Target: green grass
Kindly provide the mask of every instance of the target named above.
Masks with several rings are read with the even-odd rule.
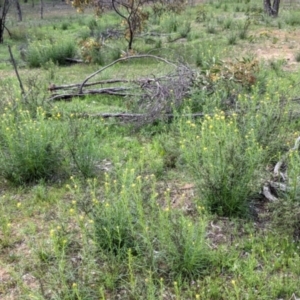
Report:
[[[62,4],[55,8],[49,3],[43,20],[39,20],[39,6],[31,7],[32,3],[22,4],[26,21],[19,25],[11,14],[7,23],[12,33],[11,39],[5,32],[5,43],[11,45],[25,91],[23,96],[9,59],[6,45],[0,45],[0,116],[0,298],[69,300],[79,299],[289,299],[299,296],[299,239],[299,151],[290,151],[285,160],[288,178],[287,192],[277,194],[278,201],[270,204],[260,193],[264,184],[275,179],[272,173],[275,164],[292,148],[299,133],[299,69],[282,58],[256,61],[254,54],[257,49],[268,49],[275,37],[279,39],[275,46],[290,42],[298,9],[291,13],[282,9],[277,20],[256,16],[262,13],[261,1],[239,1],[227,0],[207,2],[195,7],[190,7],[178,14],[166,12],[150,17],[142,32],[134,41],[134,51],[139,54],[155,54],[194,70],[189,93],[179,107],[174,106],[179,86],[156,86],[153,99],[157,100],[162,89],[166,96],[160,99],[164,105],[172,105],[174,118],[145,124],[139,123],[131,124],[127,119],[101,118],[85,118],[82,114],[139,112],[154,104],[137,96],[141,86],[147,87],[147,78],[154,80],[177,70],[173,66],[151,59],[131,60],[117,64],[98,74],[93,81],[112,79],[143,80],[139,82],[104,84],[100,87],[132,86],[132,96],[92,95],[59,102],[48,101],[52,94],[47,89],[50,83],[57,86],[83,82],[86,77],[125,53],[127,42],[123,33],[106,39],[99,49],[85,45],[93,59],[88,63],[61,66],[61,60],[71,55],[64,50],[69,47],[78,59],[83,59],[82,42],[96,41],[102,43],[101,34],[120,29],[121,19],[111,11],[96,19],[90,10],[78,15],[70,6]],[[21,57],[21,48],[28,55],[26,60]],[[190,113],[199,113],[200,117],[192,118]]]

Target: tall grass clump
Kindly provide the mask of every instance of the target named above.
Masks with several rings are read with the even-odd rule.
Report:
[[[247,132],[252,129],[257,141],[264,149],[266,157],[265,163],[268,163],[267,159],[270,159],[275,157],[287,147],[282,142],[281,138],[286,136],[286,128],[291,127],[291,122],[290,113],[292,109],[291,103],[287,98],[288,93],[286,90],[279,92],[270,84],[271,80],[265,83],[267,89],[264,95],[261,94],[259,81],[256,87],[252,88],[251,96],[244,95],[240,94],[238,97],[238,105],[245,114],[245,117],[238,117],[239,128],[244,135],[247,135]],[[283,85],[283,81],[280,81]]]
[[[226,20],[225,18],[223,25],[223,29],[231,29],[231,28],[233,24],[233,20],[231,18],[227,18]]]
[[[61,139],[59,133],[59,129],[53,124],[49,124],[45,118],[45,113],[41,107],[37,109],[36,119],[31,118],[29,111],[22,110],[15,114],[7,112],[2,115],[0,131],[0,172],[3,177],[10,182],[17,185],[36,182],[40,180],[57,180],[63,173],[63,158],[61,150]]]
[[[144,266],[136,272],[152,272],[158,281],[160,277],[178,278],[198,276],[211,266],[212,262],[205,240],[206,221],[204,216],[199,214],[197,222],[193,221],[181,211],[170,207],[170,191],[166,189],[162,202],[158,198],[156,179],[154,175],[141,176],[137,174],[135,169],[125,168],[118,178],[113,180],[109,175],[105,175],[104,193],[101,197],[93,199],[94,206],[91,212],[95,231],[94,232],[95,243],[103,254],[119,258],[129,257],[132,255],[136,265]],[[148,197],[145,198],[145,191]]]
[[[217,29],[216,24],[210,23],[209,23],[206,28],[207,33],[211,34],[215,34],[217,33]]]
[[[236,34],[232,33],[234,34],[230,34],[227,39],[229,45],[235,45],[237,41],[237,38]]]
[[[255,139],[253,130],[251,130],[244,136],[239,129],[235,114],[227,118],[223,112],[218,112],[211,116],[207,115],[202,123],[196,123],[189,120],[185,123],[181,125],[182,151],[187,165],[193,176],[199,188],[200,198],[201,202],[212,212],[221,216],[236,217],[246,216],[249,211],[249,196],[259,188],[259,177],[257,172],[261,167],[261,163],[263,155],[262,149]]]
[[[290,25],[291,26],[296,26],[300,25],[300,16],[299,12],[292,12],[290,13],[285,16],[285,20],[286,24]]]
[[[180,35],[182,38],[186,38],[190,32],[191,30],[191,23],[189,22],[185,22],[179,27],[178,31]]]
[[[178,16],[173,13],[170,13],[172,14],[162,16],[160,24],[161,24],[161,28],[163,28],[163,32],[164,31],[168,33],[177,32],[179,25],[179,23]]]
[[[39,42],[34,42],[29,45],[26,54],[26,60],[30,68],[34,68],[41,67],[46,63],[51,61],[56,64],[60,65],[64,65],[68,64],[66,58],[73,58],[76,54],[77,49],[76,48],[76,44],[72,40],[58,41],[54,43],[48,42],[44,42],[43,45]]]
[[[85,178],[92,177],[96,175],[97,168],[100,162],[100,156],[101,144],[96,132],[101,131],[99,121],[97,125],[95,122],[82,120],[79,122],[71,117],[68,128],[68,135],[65,140],[71,161],[74,172],[78,172]]]

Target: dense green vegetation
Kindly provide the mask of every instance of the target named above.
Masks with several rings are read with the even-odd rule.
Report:
[[[43,20],[39,20],[39,7],[31,8],[32,3],[22,4],[25,20],[18,24],[12,11],[7,22],[11,35],[5,35],[5,44],[0,45],[0,288],[0,299],[55,299],[59,300],[128,299],[295,299],[300,296],[300,243],[300,205],[299,190],[300,156],[297,146],[291,150],[300,134],[299,113],[299,67],[300,7],[282,5],[278,19],[263,15],[261,0],[219,0],[187,6],[182,12],[165,10],[163,6],[146,7],[149,17],[141,33],[135,35],[132,52],[128,53],[124,28],[118,15],[108,11],[98,18],[90,10],[81,15],[65,4],[48,5]],[[68,93],[69,89],[54,90],[60,86],[82,83],[87,76],[121,57],[125,59],[102,71],[90,81],[113,80],[113,84],[103,82],[100,88],[125,88],[128,96],[97,94],[60,101],[50,100],[55,94]],[[279,183],[273,167],[282,159],[286,173],[279,182],[285,186],[285,192],[273,187],[275,202],[268,201],[261,192],[268,182]],[[22,95],[6,46],[11,45],[24,88]],[[103,113],[145,114],[145,118],[106,118]],[[152,56],[133,59],[127,57],[143,54]]]

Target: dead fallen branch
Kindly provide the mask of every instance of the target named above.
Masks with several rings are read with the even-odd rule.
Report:
[[[65,58],[66,61],[72,63],[84,63],[84,61],[80,59],[69,58]]]
[[[298,137],[295,141],[294,147],[292,148],[283,155],[281,159],[277,162],[274,168],[272,176],[273,179],[266,182],[263,188],[262,194],[270,201],[273,202],[277,200],[278,200],[278,195],[281,193],[285,193],[289,191],[290,190],[289,183],[289,179],[286,170],[282,170],[286,160],[290,154],[294,151],[298,151],[300,144],[300,137]]]
[[[108,80],[104,80],[98,81],[92,83],[88,83],[85,85],[86,87],[98,85],[102,85],[118,83],[127,83],[131,82],[129,80],[121,79],[112,79]],[[81,83],[75,83],[77,84],[62,85],[58,86],[53,84],[50,85],[48,89],[52,91],[61,90],[75,89],[80,87]]]
[[[134,59],[149,58],[153,58],[153,59],[161,61],[167,64],[173,65],[176,69],[177,67],[177,65],[161,57],[160,57],[153,55],[132,55],[134,56],[129,56],[123,57],[114,61],[113,62],[98,70],[87,77],[86,78],[82,83],[79,89],[79,94],[81,94],[83,89],[83,88],[89,80],[98,74],[102,72],[112,66],[120,62]]]
[[[88,95],[103,94],[119,96],[123,96],[121,97],[132,95],[130,96],[134,96],[134,94],[130,94],[126,92],[130,90],[129,88],[125,88],[119,87],[121,88],[106,88],[91,90],[84,91],[83,93],[71,94],[57,94],[48,99],[50,101],[57,101],[66,100],[70,101],[72,98],[77,97],[84,97]]]
[[[80,83],[58,86],[51,84],[48,89],[53,95],[47,100],[52,101],[61,101],[59,100],[69,101],[74,97],[83,97],[88,95],[105,94],[126,97],[130,99],[131,112],[135,114],[141,114],[143,117],[133,117],[140,122],[135,125],[141,126],[147,123],[152,123],[158,120],[169,118],[168,115],[172,113],[174,109],[179,108],[184,99],[188,97],[194,84],[197,73],[186,65],[180,64],[176,64],[165,59],[154,55],[135,55],[121,58],[100,69],[87,77],[84,81]],[[132,59],[139,59],[142,58],[149,58],[161,61],[171,65],[175,68],[171,73],[158,77],[154,75],[133,80],[123,79],[114,79],[102,80],[94,82],[87,82],[92,78],[106,69],[120,62]],[[101,89],[86,89],[86,87],[94,87],[99,84]],[[60,91],[62,94],[53,93]]]
[[[108,118],[133,119],[131,120],[138,119],[143,119],[149,117],[145,114],[125,113],[97,113],[93,114],[87,113],[78,113],[73,117],[84,118],[101,118],[105,119]],[[204,117],[206,115],[203,113],[196,113],[192,114],[183,114],[179,116],[181,117],[194,118]],[[165,118],[163,119],[172,119],[176,117],[176,115],[172,114],[166,114],[162,116]]]

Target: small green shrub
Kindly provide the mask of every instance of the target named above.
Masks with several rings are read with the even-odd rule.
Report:
[[[66,174],[63,165],[63,157],[61,147],[61,140],[57,132],[56,126],[49,124],[45,118],[45,113],[42,108],[39,108],[36,115],[36,119],[31,118],[29,111],[22,111],[17,115],[10,113],[2,115],[1,128],[0,157],[0,161],[1,175],[11,183],[18,185],[37,182],[41,180],[55,180],[60,178]]]
[[[90,63],[95,63],[102,64],[103,62],[103,57],[100,53],[100,52],[102,45],[100,41],[94,38],[88,38],[88,39],[80,41],[80,44],[79,42],[80,48],[81,56],[85,62]]]
[[[74,172],[78,172],[85,178],[87,178],[95,176],[97,170],[96,166],[99,162],[100,158],[99,159],[100,147],[99,140],[96,136],[96,131],[98,131],[101,124],[82,120],[79,122],[76,120],[71,118],[69,125],[69,131],[67,136],[65,140],[72,162],[74,168]]]
[[[296,62],[300,62],[300,52],[298,52],[297,54],[296,52],[295,58]]]
[[[285,18],[286,25],[287,24],[291,26],[299,26],[300,24],[300,14],[297,12],[292,12],[288,14]]]
[[[189,22],[185,22],[179,27],[178,31],[182,39],[183,38],[187,38],[187,37],[191,30],[191,23]]]
[[[222,112],[211,117],[207,116],[201,124],[189,121],[181,128],[182,144],[181,148],[187,164],[198,185],[202,203],[213,213],[223,216],[231,217],[236,216],[240,217],[247,215],[249,207],[248,197],[253,191],[254,186],[258,187],[258,180],[255,175],[260,166],[262,156],[262,150],[256,141],[252,131],[248,132],[245,137],[241,134],[236,121],[236,115],[227,119]]]
[[[211,23],[207,25],[206,29],[207,33],[212,34],[216,34],[217,32],[216,25]]]
[[[64,30],[68,30],[69,26],[70,26],[69,22],[65,21],[61,24],[61,29]]]
[[[215,4],[215,8],[217,9],[221,8],[222,2],[220,1],[219,3],[218,0]]]
[[[90,30],[93,30],[97,28],[98,26],[97,20],[94,18],[90,18],[92,19],[88,19],[87,23],[87,27],[88,26]]]
[[[232,33],[234,34],[230,34],[227,40],[229,45],[235,45],[237,41],[237,37],[236,34]]]
[[[161,226],[156,226],[152,229],[157,231],[157,247],[154,242],[157,251],[155,260],[156,266],[167,263],[167,270],[173,278],[188,277],[192,278],[201,275],[209,267],[211,267],[212,263],[208,248],[205,243],[205,231],[206,223],[202,216],[198,217],[200,218],[198,222],[194,223],[187,217],[176,211],[172,212],[167,209],[159,214],[161,219],[156,222]]]
[[[9,29],[10,33],[10,38],[15,41],[21,41],[26,42],[26,41],[28,37],[27,28],[24,26],[17,26],[19,27],[14,27]]]
[[[241,30],[241,32],[240,30],[238,35],[241,40],[243,40],[247,39],[248,35],[248,31],[244,29]]]
[[[201,23],[205,21],[207,17],[207,12],[204,6],[199,6],[197,9],[196,15],[197,14],[196,18],[196,22],[199,23]]]
[[[230,29],[232,27],[233,21],[231,18],[226,18],[224,21],[223,25],[223,29]]]
[[[175,14],[171,14],[169,15],[164,17],[161,22],[161,28],[168,33],[177,32],[179,25],[178,19],[176,15]]]
[[[278,59],[276,60],[271,60],[269,64],[270,64],[270,68],[278,75],[283,71],[283,67],[286,63],[287,62],[283,59]]]
[[[28,49],[26,53],[26,60],[30,68],[35,68],[43,66],[47,62],[51,61],[59,65],[64,65],[68,64],[65,58],[73,58],[76,53],[76,46],[74,42],[66,40],[68,41],[58,41],[54,43],[49,42],[42,45],[41,43],[35,42],[29,45]]]
[[[172,210],[170,206],[170,190],[165,191],[165,204],[161,205],[157,203],[156,182],[154,175],[142,177],[137,175],[135,169],[130,169],[125,168],[116,180],[111,180],[107,174],[105,178],[105,195],[101,196],[101,201],[94,199],[95,204],[92,210],[92,215],[95,230],[94,237],[100,251],[120,257],[131,255],[136,256],[135,260],[140,260],[159,277],[181,278],[197,276],[203,273],[212,263],[205,240],[206,218],[200,214],[198,221],[194,223],[191,219],[176,209]],[[143,192],[146,188],[149,192],[145,203]]]

